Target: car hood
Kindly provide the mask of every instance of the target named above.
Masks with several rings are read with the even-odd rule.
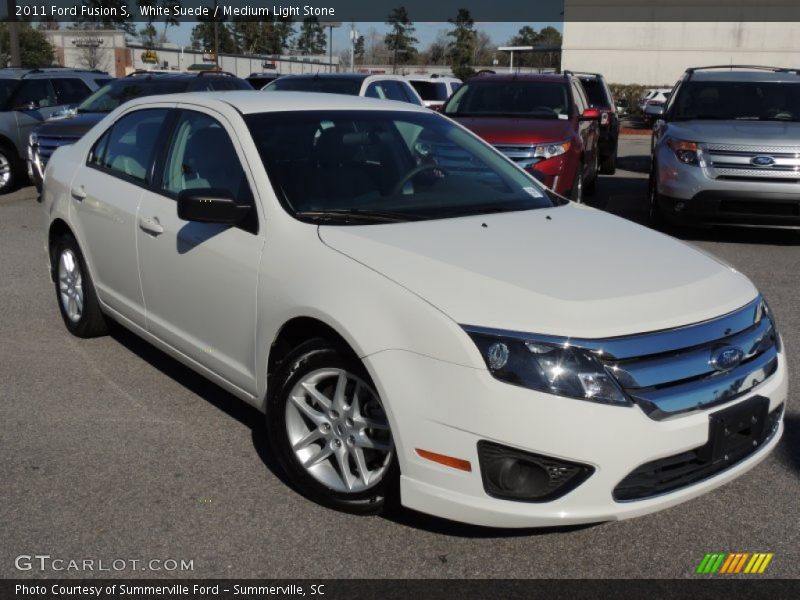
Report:
[[[694,120],[696,121],[674,122],[669,123],[669,135],[676,138],[691,141],[707,143],[760,146],[800,146],[800,123],[796,122],[776,121],[728,121]]]
[[[72,117],[47,121],[38,127],[36,131],[38,135],[66,136],[80,138],[107,115],[107,113],[81,113]]]
[[[570,121],[558,119],[541,119],[498,117],[458,117],[454,119],[490,144],[535,143],[553,142],[565,140],[570,137]]]
[[[405,223],[358,226],[320,226],[319,235],[323,243],[374,270],[426,300],[460,324],[572,337],[600,338],[659,330],[703,321],[733,311],[754,299],[758,293],[747,278],[719,261],[685,243],[601,211],[571,204],[565,206],[520,212]]]

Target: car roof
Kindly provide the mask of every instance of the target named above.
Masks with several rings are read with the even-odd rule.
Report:
[[[103,76],[109,77],[108,73],[98,70],[64,68],[54,67],[52,68],[0,68],[0,79],[20,79],[27,76],[79,75],[78,74],[84,75]]]
[[[721,70],[699,71],[692,72],[691,77],[692,81],[746,82],[775,82],[796,83],[800,82],[800,74],[796,71],[743,70]]]
[[[309,73],[307,74],[288,74],[283,76],[282,78],[290,79],[332,79],[343,80],[362,81],[367,78],[370,74],[354,73]]]
[[[264,93],[258,90],[244,90],[243,91],[201,92],[149,96],[132,100],[124,104],[126,108],[165,102],[185,103],[211,107],[223,105],[231,106],[242,114],[248,114],[270,112],[328,110],[386,110],[415,112],[431,114],[429,109],[411,103],[346,95],[288,91],[274,94]]]
[[[410,81],[430,82],[434,83],[439,82],[456,82],[460,83],[462,81],[456,77],[444,76],[433,77],[422,75],[409,75],[404,78]]]
[[[505,83],[517,81],[564,83],[567,81],[564,74],[518,74],[487,74],[472,78],[467,81],[470,83]]]

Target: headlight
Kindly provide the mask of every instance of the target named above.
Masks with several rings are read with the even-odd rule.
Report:
[[[492,375],[501,381],[548,393],[612,405],[629,406],[633,404],[602,362],[593,352],[569,345],[568,341],[537,340],[535,336],[524,339],[467,331],[478,347]]]
[[[568,142],[561,142],[552,144],[536,145],[534,152],[534,158],[539,158],[546,159],[565,154],[569,149],[572,143]]]
[[[698,143],[689,141],[679,140],[672,138],[668,138],[666,142],[669,148],[673,151],[680,162],[688,165],[705,166],[702,151]]]

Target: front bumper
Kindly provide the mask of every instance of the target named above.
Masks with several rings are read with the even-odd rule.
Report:
[[[671,220],[692,223],[799,227],[800,223],[800,184],[793,181],[736,179],[714,177],[711,169],[681,163],[664,143],[660,143],[655,150],[659,204],[663,214]]]
[[[783,355],[774,375],[747,394],[724,405],[662,421],[651,420],[639,407],[616,407],[554,396],[502,383],[485,370],[454,365],[409,352],[396,350],[380,352],[364,359],[385,405],[391,421],[401,469],[401,500],[404,506],[437,516],[478,525],[501,527],[535,527],[586,523],[629,518],[654,512],[691,499],[738,477],[764,459],[777,444],[783,431],[782,421],[774,435],[763,446],[741,462],[709,478],[669,493],[645,499],[619,502],[613,499],[614,488],[640,465],[705,445],[709,436],[709,414],[759,395],[768,397],[770,412],[786,401],[788,387]],[[477,445],[482,439],[526,451],[593,466],[593,474],[574,490],[550,502],[532,503],[491,498],[485,491],[481,477]],[[471,473],[446,467],[418,456],[416,448],[471,461]]]

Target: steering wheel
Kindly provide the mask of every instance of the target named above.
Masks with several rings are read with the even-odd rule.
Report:
[[[420,165],[419,165],[404,175],[392,189],[390,193],[393,196],[399,193],[406,184],[407,183],[422,172],[436,170],[446,175],[448,173],[437,164],[433,163],[425,163]]]

